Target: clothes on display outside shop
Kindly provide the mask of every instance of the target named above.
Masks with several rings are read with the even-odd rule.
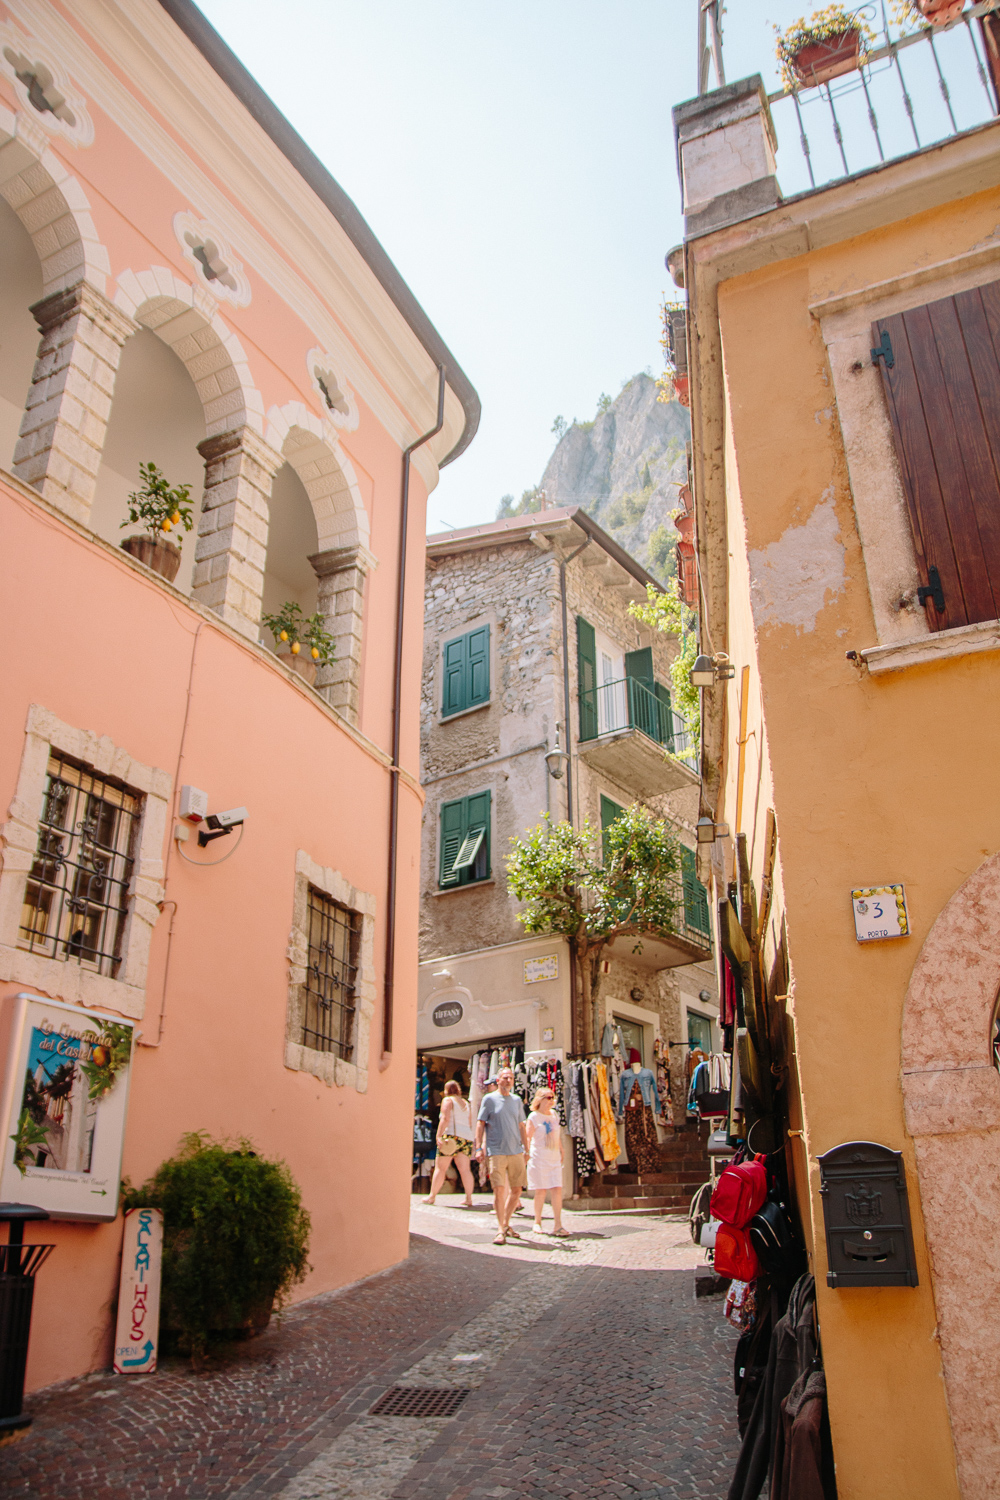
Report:
[[[728,1113],[731,1079],[731,1065],[729,1056],[724,1053],[713,1053],[706,1055],[702,1054],[701,1060],[697,1061],[692,1072],[687,1105],[688,1113],[702,1118]]]
[[[473,1116],[477,1117],[485,1086],[489,1078],[496,1076],[502,1068],[510,1067],[515,1073],[514,1091],[524,1100],[527,1092],[527,1082],[523,1064],[524,1056],[523,1049],[515,1044],[479,1050],[473,1053],[468,1065],[470,1078],[469,1098]]]

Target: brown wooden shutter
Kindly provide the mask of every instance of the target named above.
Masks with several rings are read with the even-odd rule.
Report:
[[[922,586],[929,589],[939,577],[945,608],[939,612],[932,597],[925,598],[928,623],[933,631],[1000,617],[1000,283],[995,282],[873,323],[873,356],[878,355],[908,507]]]

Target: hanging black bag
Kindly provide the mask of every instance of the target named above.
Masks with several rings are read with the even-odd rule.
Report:
[[[797,1264],[798,1248],[793,1228],[783,1204],[771,1196],[753,1217],[747,1226],[750,1241],[763,1268],[771,1274],[788,1275]]]

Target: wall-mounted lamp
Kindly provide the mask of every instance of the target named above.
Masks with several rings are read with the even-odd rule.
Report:
[[[559,731],[561,726],[557,724],[556,729],[556,739],[555,746],[547,752],[545,758],[549,773],[553,779],[559,779],[563,777],[568,756],[567,752],[561,749],[559,742]]]
[[[716,839],[728,836],[730,826],[726,823],[716,823],[712,818],[702,817],[696,823],[696,837],[698,845],[706,845],[714,843]]]
[[[711,688],[718,682],[732,679],[735,675],[735,668],[730,662],[728,655],[722,651],[710,656],[702,654],[697,657],[691,670],[690,679],[693,686]]]

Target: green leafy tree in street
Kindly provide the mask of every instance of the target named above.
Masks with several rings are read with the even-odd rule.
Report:
[[[568,937],[575,955],[583,989],[584,1046],[590,1052],[599,1043],[598,1008],[602,958],[608,945],[617,938],[632,939],[632,952],[640,952],[643,940],[676,933],[681,895],[681,858],[679,842],[666,823],[635,803],[601,833],[587,821],[580,830],[565,821],[552,822],[548,815],[522,838],[512,838],[507,865],[509,890],[526,906],[517,919],[529,934],[554,933]]]
[[[647,599],[645,603],[630,603],[631,615],[646,625],[677,637],[681,648],[670,667],[672,686],[671,701],[674,708],[684,719],[693,743],[696,747],[700,738],[700,709],[699,690],[691,684],[690,673],[699,650],[695,632],[696,616],[680,597],[678,580],[675,576],[669,580],[665,591],[661,592],[651,585],[647,585]]]

